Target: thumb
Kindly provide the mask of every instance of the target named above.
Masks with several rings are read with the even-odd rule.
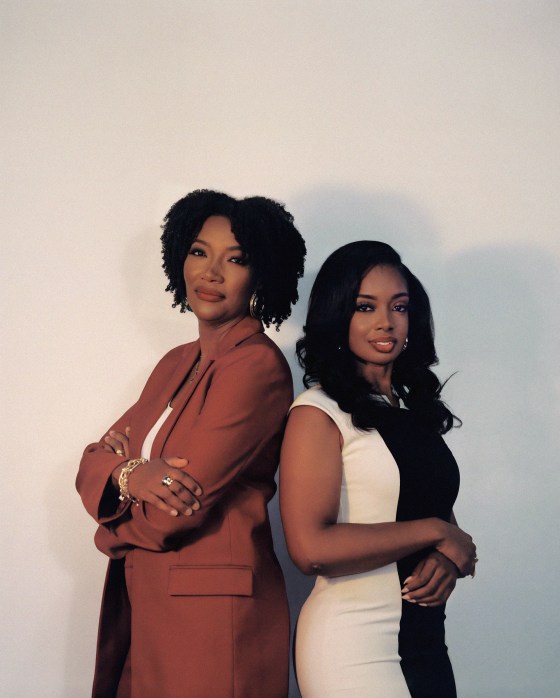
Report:
[[[166,463],[172,467],[178,468],[182,468],[186,466],[188,464],[188,460],[183,458],[177,457],[168,457],[170,458],[165,458]]]

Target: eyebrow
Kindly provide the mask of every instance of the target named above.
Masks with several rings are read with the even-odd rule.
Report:
[[[405,297],[409,298],[409,293],[407,292],[400,292],[393,295],[390,300],[394,300],[400,298]],[[366,294],[360,292],[357,297],[360,298],[364,298],[372,300],[378,300],[378,298],[377,297],[372,295]]]
[[[193,240],[191,244],[197,243],[208,247],[212,246],[209,243],[202,239],[197,237]],[[234,246],[231,246],[226,248],[227,251],[243,251],[242,247],[238,245]]]

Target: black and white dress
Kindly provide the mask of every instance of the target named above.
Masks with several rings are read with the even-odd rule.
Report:
[[[319,576],[298,620],[295,649],[297,679],[303,698],[454,698],[456,694],[454,679],[445,644],[444,625],[444,606],[424,607],[401,600],[401,587],[416,565],[430,551],[426,550],[369,572],[330,578]],[[322,410],[335,422],[343,438],[343,469],[338,522],[368,524],[438,517],[448,521],[458,492],[459,476],[456,462],[441,436],[421,425],[412,411],[379,405],[376,429],[368,432],[354,428],[350,417],[317,386],[300,394],[291,407],[309,405]]]

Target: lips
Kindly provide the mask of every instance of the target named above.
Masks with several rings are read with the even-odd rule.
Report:
[[[392,337],[381,337],[374,340],[369,340],[369,344],[378,351],[385,353],[389,353],[393,350],[397,343],[396,338]]]
[[[196,296],[201,300],[209,302],[219,302],[225,298],[224,294],[221,293],[215,290],[204,287],[196,287],[195,292]]]

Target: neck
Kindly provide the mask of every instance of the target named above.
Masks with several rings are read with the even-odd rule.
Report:
[[[201,348],[200,360],[202,362],[216,354],[220,342],[225,335],[244,318],[241,317],[218,324],[209,323],[202,320],[198,321],[199,328],[200,350]]]
[[[380,366],[373,364],[359,364],[359,369],[362,375],[377,393],[384,395],[393,403],[394,399],[391,388],[392,368],[392,364]]]

